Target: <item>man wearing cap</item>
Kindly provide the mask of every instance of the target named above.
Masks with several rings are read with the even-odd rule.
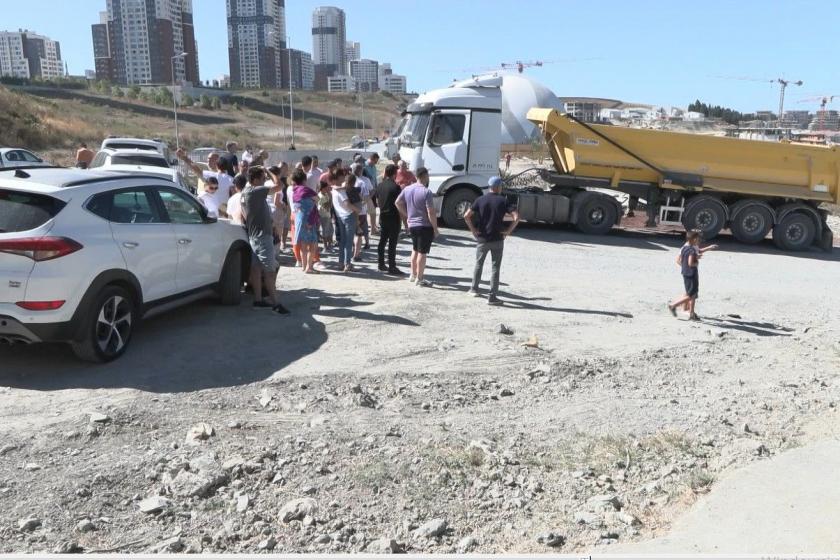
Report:
[[[510,235],[519,223],[519,215],[517,210],[509,205],[506,197],[501,194],[502,181],[500,177],[494,175],[488,182],[488,191],[476,200],[464,216],[466,224],[477,241],[476,260],[473,276],[472,285],[468,293],[475,298],[479,295],[478,289],[486,257],[489,252],[492,260],[492,274],[490,291],[488,297],[488,305],[500,305],[501,301],[497,297],[502,257],[505,238]],[[509,226],[505,228],[504,219],[509,212],[514,220]]]

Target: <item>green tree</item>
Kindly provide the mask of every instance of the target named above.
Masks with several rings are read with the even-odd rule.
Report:
[[[122,88],[114,87],[112,91],[114,96],[121,98],[125,97],[125,93]]]
[[[212,103],[210,97],[206,94],[202,94],[200,97],[200,104],[201,108],[206,109],[211,109],[212,107]]]
[[[218,97],[214,96],[211,103],[213,110],[217,110],[221,109],[221,101]]]
[[[191,107],[194,105],[195,101],[193,97],[191,95],[187,94],[183,94],[181,98],[181,103],[182,105],[187,107]]]

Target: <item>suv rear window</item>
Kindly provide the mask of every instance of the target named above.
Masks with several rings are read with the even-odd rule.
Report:
[[[166,161],[161,157],[155,157],[142,155],[120,156],[114,155],[111,159],[111,165],[129,165],[150,166],[161,167],[165,168],[169,167]]]
[[[106,148],[118,150],[119,149],[135,149],[148,151],[157,152],[157,148],[154,146],[143,144],[137,144],[129,142],[110,142],[106,144]]]
[[[15,191],[0,189],[0,233],[27,231],[39,227],[58,214],[65,205],[64,202],[45,195]]]

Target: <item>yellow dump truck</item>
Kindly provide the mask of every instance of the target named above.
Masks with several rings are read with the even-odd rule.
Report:
[[[840,204],[840,148],[780,142],[767,142],[590,124],[553,109],[533,108],[526,117],[540,128],[546,141],[557,172],[543,172],[543,178],[554,186],[552,193],[563,195],[559,197],[520,197],[520,212],[534,220],[557,221],[551,217],[564,212],[582,231],[604,233],[621,220],[622,209],[590,188],[621,191],[647,201],[649,212],[657,212],[660,220],[666,223],[681,223],[685,228],[702,230],[705,239],[710,239],[727,227],[738,240],[755,244],[771,233],[777,246],[786,250],[805,250],[815,244],[827,250],[831,248],[832,234],[826,223],[827,212],[819,206],[823,203]]]

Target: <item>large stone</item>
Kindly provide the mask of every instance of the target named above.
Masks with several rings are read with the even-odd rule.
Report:
[[[467,553],[471,551],[479,545],[477,539],[471,536],[466,536],[459,541],[456,548],[458,554],[463,554]]]
[[[36,517],[30,517],[19,520],[18,525],[18,530],[25,532],[30,532],[42,526],[41,520]]]
[[[448,524],[446,520],[442,518],[436,518],[420,526],[413,533],[414,538],[432,538],[441,536],[445,534],[448,528]]]
[[[212,478],[203,474],[198,474],[187,471],[180,471],[173,479],[167,475],[164,478],[164,483],[169,489],[173,495],[181,497],[205,497],[210,494],[212,489],[224,482],[218,478]]]
[[[92,423],[107,423],[111,421],[111,418],[107,415],[103,413],[97,412],[89,412],[89,421]]]
[[[622,505],[621,501],[616,495],[610,494],[603,494],[594,496],[588,499],[586,503],[588,508],[593,511],[617,511],[621,509]]]
[[[548,532],[539,535],[536,540],[539,543],[552,548],[560,547],[564,544],[566,539],[563,535],[553,532]]]
[[[280,509],[279,516],[282,522],[287,523],[294,520],[301,520],[308,516],[314,516],[318,510],[317,502],[311,498],[300,498],[288,502]]]
[[[171,501],[165,497],[161,496],[153,496],[143,500],[138,503],[138,508],[142,513],[151,514],[158,513],[169,507],[171,503]]]
[[[371,541],[367,544],[364,551],[368,553],[379,554],[394,554],[403,552],[403,548],[396,540],[389,538],[382,538]]]
[[[186,436],[186,441],[188,444],[197,445],[213,436],[215,432],[212,426],[202,422],[191,427]]]

